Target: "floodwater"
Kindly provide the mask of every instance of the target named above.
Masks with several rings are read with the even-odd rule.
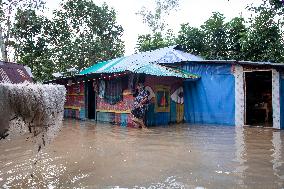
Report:
[[[255,128],[246,128],[214,126],[191,126],[184,124],[151,128],[147,131],[134,128],[123,128],[116,126],[97,124],[89,121],[83,122],[71,120],[65,120],[63,128],[53,142],[37,154],[33,143],[25,140],[25,135],[11,140],[0,141],[0,188],[113,188],[149,188],[153,189],[160,188],[229,188],[284,188],[284,132],[271,129]]]

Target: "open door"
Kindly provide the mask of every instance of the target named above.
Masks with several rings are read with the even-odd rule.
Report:
[[[245,108],[246,106],[245,113],[245,124],[248,125],[272,127],[273,120],[272,119],[272,71],[254,71],[250,72],[245,72]]]
[[[93,83],[94,82],[90,81],[88,82],[87,83],[87,89],[88,95],[87,93],[88,101],[88,118],[91,119],[96,119],[96,94],[94,88]]]

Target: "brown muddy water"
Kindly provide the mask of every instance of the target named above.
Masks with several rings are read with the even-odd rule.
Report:
[[[122,128],[115,126],[94,123],[89,121],[83,122],[71,120],[65,120],[63,128],[53,142],[37,154],[32,143],[25,140],[25,136],[9,140],[0,141],[0,188],[7,188],[138,188],[148,188],[152,189],[163,188],[284,188],[284,132],[260,128],[241,128],[216,126],[190,126],[185,124],[151,128],[147,131],[133,128]]]

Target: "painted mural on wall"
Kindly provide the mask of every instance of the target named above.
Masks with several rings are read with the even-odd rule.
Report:
[[[169,77],[162,77],[164,78],[156,77],[147,77],[144,85],[151,86],[152,91],[154,91],[155,95],[148,107],[146,118],[146,123],[151,126],[154,125],[166,125],[170,123],[179,123],[184,120],[184,116],[183,93],[183,80],[177,78]]]
[[[148,126],[159,125],[166,125],[170,123],[182,122],[184,116],[183,99],[183,95],[182,80],[177,78],[156,77],[154,76],[146,76],[144,85],[149,95],[149,103],[146,115],[146,123]],[[103,95],[98,95],[97,100],[97,121],[109,122],[123,126],[133,126],[130,112],[133,105],[134,98],[133,95],[133,88],[135,88],[135,82],[133,82],[133,76],[128,78],[128,81],[124,80],[121,84],[116,83],[116,85],[122,85],[121,98],[116,103],[112,103],[106,99]],[[103,86],[99,86],[100,89],[104,88],[106,89],[109,81],[105,81],[104,84],[98,84]],[[118,96],[120,89],[119,90],[115,89],[111,91]],[[100,94],[104,94],[105,92],[100,92]]]
[[[176,122],[179,123],[183,121],[184,119],[184,98],[183,87],[181,86],[178,88],[172,93],[171,98],[172,101],[176,103],[173,104],[176,106]]]
[[[108,102],[107,101],[105,98],[98,97],[97,100],[97,111],[104,112],[109,112],[126,113],[130,113],[130,110],[132,106],[134,98],[131,92],[127,90],[124,90],[122,94],[122,96],[121,100],[116,103],[112,104]]]
[[[70,118],[83,119],[85,118],[85,98],[84,87],[84,83],[78,83],[80,84],[66,85],[66,89],[67,91],[65,104],[64,109],[64,117]]]

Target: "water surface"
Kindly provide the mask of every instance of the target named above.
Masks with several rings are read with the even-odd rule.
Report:
[[[145,131],[133,128],[124,128],[103,124],[99,124],[89,121],[83,121],[65,120],[63,128],[54,141],[37,154],[33,144],[23,136],[8,140],[0,141],[0,188],[113,188],[238,188],[284,188],[284,132],[260,128],[246,128],[214,126],[193,126],[185,124],[173,125],[166,127],[155,127]]]

